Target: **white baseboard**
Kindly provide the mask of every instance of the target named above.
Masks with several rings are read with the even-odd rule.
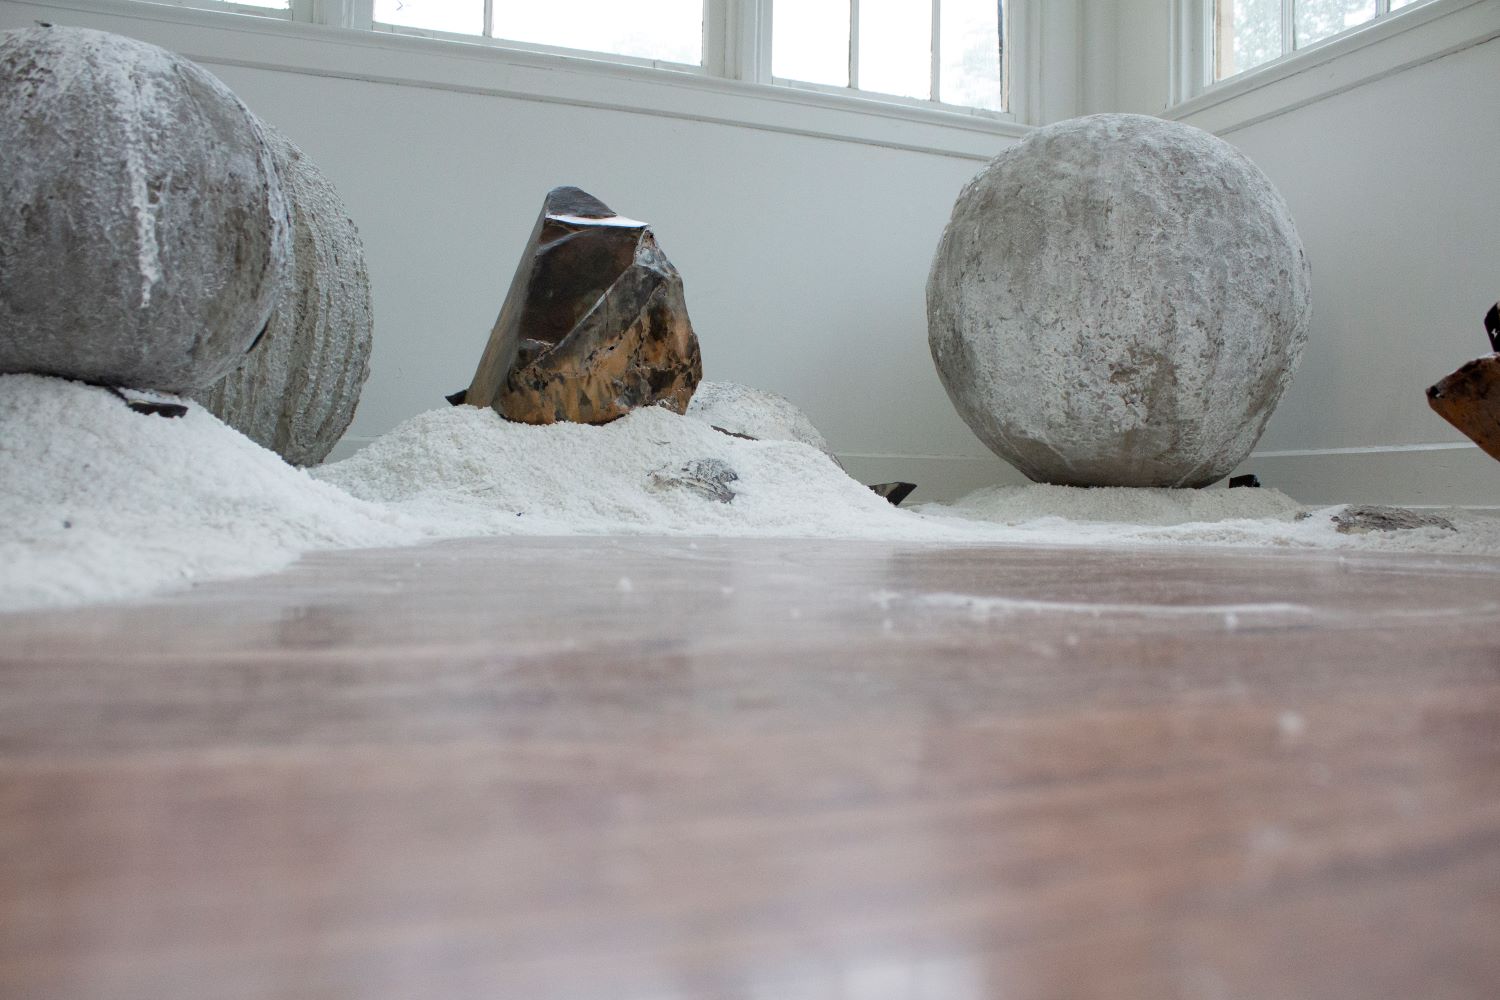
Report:
[[[1025,485],[1027,479],[999,457],[988,457],[856,454],[842,453],[838,458],[852,477],[867,484],[901,481],[915,483],[917,487],[908,503],[919,503],[954,500],[978,489],[995,485]]]
[[[1273,487],[1307,504],[1380,503],[1407,506],[1456,506],[1490,508],[1500,506],[1500,464],[1471,443],[1448,443],[1383,447],[1254,453],[1235,473],[1254,472],[1265,486]]]

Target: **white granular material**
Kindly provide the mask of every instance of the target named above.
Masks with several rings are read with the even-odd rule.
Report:
[[[898,510],[843,473],[829,457],[804,443],[739,439],[661,409],[642,409],[603,427],[565,423],[539,427],[508,422],[490,410],[463,406],[421,413],[346,461],[304,473],[192,405],[179,420],[135,413],[106,390],[56,379],[11,374],[0,379],[0,612],[142,597],[203,581],[272,572],[311,550],[402,545],[434,538],[505,534],[637,534],[887,539],[917,543],[1141,546],[1226,545],[1500,554],[1500,519],[1449,511],[1458,532],[1433,528],[1354,535],[1337,534],[1330,518],[1340,506],[1307,512],[1275,490],[1089,490],[1040,486],[983,490],[957,503]],[[715,468],[715,460],[734,470],[730,503],[683,484],[686,469]]]
[[[922,518],[894,507],[842,472],[828,456],[801,442],[739,439],[661,408],[644,408],[603,426],[567,422],[538,426],[509,422],[488,409],[462,406],[419,414],[345,461],[315,470],[314,475],[359,497],[435,524],[452,534],[640,534],[904,539],[960,542],[970,536],[971,527],[949,520]],[[734,470],[731,503],[708,499],[693,490],[669,485],[674,471],[702,459],[718,459]]]
[[[1021,487],[993,487],[976,491],[951,505],[951,513],[986,521],[1016,525],[1051,517],[1072,521],[1164,526],[1242,519],[1276,519],[1290,522],[1302,509],[1301,505],[1277,490],[1265,488],[1219,489],[1175,489],[1108,487],[1087,489],[1035,484]]]
[[[0,611],[140,596],[199,580],[278,571],[309,549],[401,545],[423,538],[422,531],[388,509],[361,501],[311,478],[224,425],[198,404],[191,404],[186,415],[175,420],[137,413],[105,389],[31,375],[0,375]]]
[[[765,440],[799,441],[826,453],[830,451],[825,439],[807,416],[792,402],[779,394],[729,382],[703,380],[699,384],[686,411],[686,416],[703,421],[722,430]]]

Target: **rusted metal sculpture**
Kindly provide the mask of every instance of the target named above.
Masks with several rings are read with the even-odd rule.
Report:
[[[491,407],[510,420],[538,424],[568,421],[599,424],[609,422],[640,406],[663,405],[682,414],[703,374],[699,346],[687,315],[681,278],[660,248],[646,223],[620,217],[604,203],[576,187],[558,187],[549,192],[470,387],[449,401]]]
[[[1500,302],[1489,309],[1484,319],[1484,325],[1493,352],[1469,362],[1427,389],[1428,401],[1433,410],[1472,440],[1491,457],[1500,460]]]

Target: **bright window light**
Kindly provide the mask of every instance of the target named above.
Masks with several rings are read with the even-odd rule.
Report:
[[[1216,33],[1215,70],[1216,78],[1220,79],[1265,63],[1282,55],[1282,0],[1219,0],[1216,6],[1217,29]]]
[[[772,52],[772,73],[773,77],[838,86],[849,86],[850,0],[785,0],[773,8]]]
[[[1004,0],[779,0],[773,8],[772,72],[779,79],[851,88],[860,92],[936,101],[957,106],[1001,111],[1005,105]],[[850,60],[851,29],[855,39],[855,58]],[[938,23],[938,38],[933,37],[934,18]]]
[[[1323,39],[1372,20],[1377,14],[1375,0],[1300,0],[1295,6],[1294,47],[1301,47]]]
[[[374,20],[379,23],[454,33],[480,35],[484,34],[484,0],[374,0]]]
[[[994,0],[942,0],[941,8],[939,97],[943,103],[998,111],[1003,109],[1002,74],[1002,38],[1000,5]]]
[[[861,0],[859,7],[858,89],[867,91],[923,99],[932,98],[932,12],[929,3],[910,0]]]
[[[581,49],[693,65],[702,63],[703,0],[637,0],[629,3],[619,0],[494,0],[492,34],[497,38],[537,44]]]
[[[655,62],[671,69],[758,83],[797,84],[889,97],[889,103],[921,101],[959,108],[1004,111],[1007,100],[1006,0],[327,0],[153,0],[201,6],[279,11],[284,18],[350,29],[363,27],[398,33],[423,33],[496,44],[500,49],[549,51],[627,63]],[[1338,8],[1374,4],[1382,11],[1422,0],[1296,0]],[[1236,5],[1292,3],[1288,0],[1199,0],[1233,11]]]
[[[1422,0],[1255,0],[1202,0],[1211,12],[1214,34],[1212,79],[1221,80],[1386,16]]]

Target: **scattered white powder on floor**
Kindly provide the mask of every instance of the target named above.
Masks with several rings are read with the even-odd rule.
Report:
[[[1220,488],[1180,490],[1110,487],[1087,489],[1036,484],[1022,487],[990,487],[970,494],[946,509],[951,513],[981,520],[1016,525],[1051,517],[1070,521],[1149,525],[1177,525],[1240,519],[1277,519],[1290,521],[1303,507],[1283,493],[1269,488]]]
[[[0,612],[144,596],[201,581],[274,571],[314,549],[400,545],[430,538],[504,534],[648,534],[879,539],[951,544],[1112,545],[1233,545],[1500,554],[1500,519],[1449,511],[1457,533],[1434,528],[1346,536],[1333,530],[1331,506],[1298,520],[1299,506],[1275,490],[1086,490],[1041,486],[984,490],[952,505],[896,509],[844,474],[829,457],[804,443],[739,439],[661,409],[644,409],[603,427],[563,423],[542,427],[506,422],[490,410],[459,406],[419,414],[346,461],[305,474],[221,423],[196,403],[180,420],[140,414],[101,388],[16,374],[0,381]],[[683,478],[685,468],[716,477],[724,468],[733,470],[728,504]]]
[[[1273,488],[1213,488],[1197,490],[1103,488],[1087,489],[1034,484],[1025,486],[984,488],[951,504],[916,505],[913,510],[934,519],[959,521],[974,528],[983,523],[1004,527],[1006,542],[1040,545],[1149,546],[1185,545],[1333,549],[1500,555],[1500,517],[1452,509],[1441,512],[1459,529],[1455,532],[1435,527],[1356,534],[1339,533],[1332,519],[1348,506],[1304,507]]]

